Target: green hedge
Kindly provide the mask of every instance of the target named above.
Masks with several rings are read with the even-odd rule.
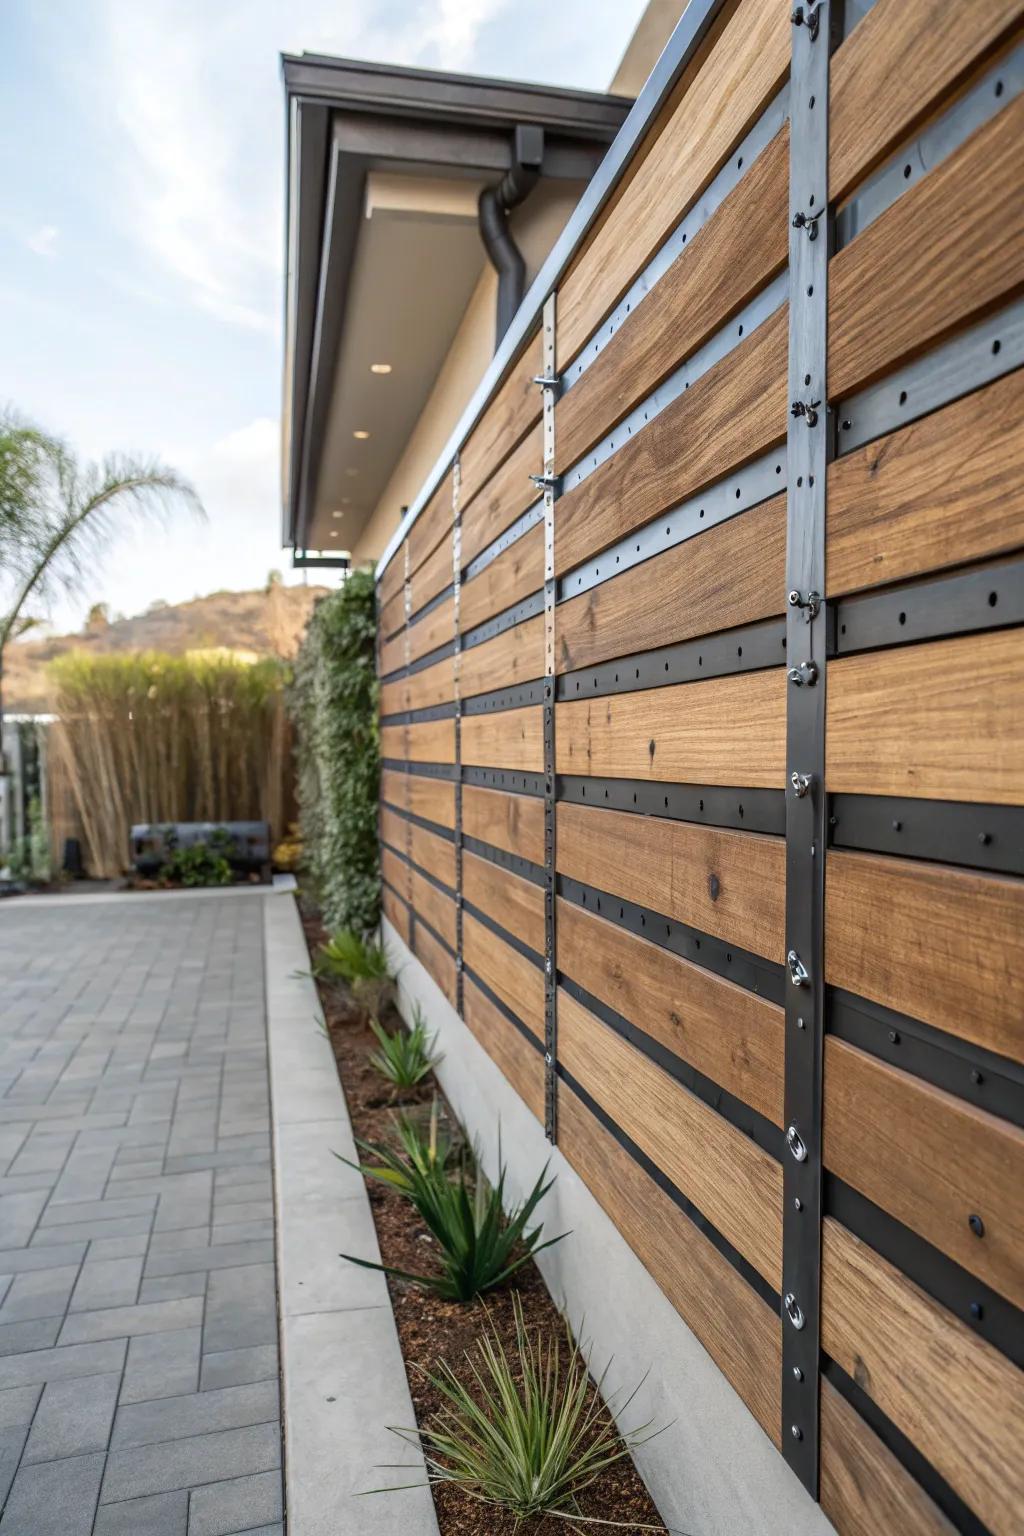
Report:
[[[380,905],[380,879],[377,822],[379,777],[378,694],[375,666],[375,604],[373,575],[355,570],[339,590],[320,601],[314,612],[296,662],[289,694],[289,708],[297,727],[298,793],[306,870],[311,875],[327,927],[367,932],[378,924]]]

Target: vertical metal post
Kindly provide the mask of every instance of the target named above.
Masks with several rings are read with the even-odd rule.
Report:
[[[543,462],[544,533],[544,687],[543,716],[544,758],[545,938],[544,965],[545,990],[545,1133],[553,1144],[557,1138],[557,981],[556,898],[555,627],[556,584],[555,575],[555,408],[558,390],[556,367],[556,296],[553,291],[545,302],[542,319]]]
[[[454,616],[453,682],[455,705],[455,766],[454,811],[456,952],[456,1012],[461,1016],[464,1010],[463,927],[463,856],[461,734],[462,707],[460,683],[461,652],[460,605],[461,583],[461,514],[460,507],[461,473],[460,457],[457,453],[452,470],[453,520],[453,594]]]
[[[833,425],[827,399],[827,282],[832,230],[828,193],[829,62],[833,0],[796,7],[792,17],[789,232],[789,383],[787,561],[786,955],[785,1118],[782,1317],[782,1442],[787,1461],[816,1499],[819,1485],[819,1360],[822,1180],[821,1121],[824,1008],[825,704],[828,609],[824,598],[826,475]]]

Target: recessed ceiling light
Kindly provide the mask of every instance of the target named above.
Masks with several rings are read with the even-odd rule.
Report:
[[[332,518],[337,519],[341,519],[344,515],[343,511],[339,509],[332,510]]]
[[[358,440],[367,440],[370,436],[369,431],[364,429],[358,429],[353,431],[353,437]]]
[[[375,374],[382,375],[390,374],[392,370],[392,365],[388,363],[377,362],[370,365],[370,371]]]
[[[337,530],[330,530],[330,538],[338,538],[339,534],[338,534]]]

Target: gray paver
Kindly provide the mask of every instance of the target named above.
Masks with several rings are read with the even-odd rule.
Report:
[[[279,1521],[282,1514],[282,1496],[280,1476],[262,1473],[194,1489],[191,1497],[188,1536],[232,1536],[239,1532],[247,1532]]]
[[[249,1473],[276,1469],[280,1463],[280,1427],[275,1423],[224,1431],[135,1448],[110,1451],[101,1498],[108,1501],[196,1486],[213,1479],[241,1477]]]
[[[105,1450],[108,1444],[120,1382],[119,1373],[47,1382],[33,1422],[24,1455],[25,1462],[39,1462]]]
[[[61,1331],[60,1342],[71,1344],[184,1329],[202,1323],[203,1308],[201,1298],[192,1297],[163,1302],[121,1307],[69,1314]]]
[[[114,1448],[143,1445],[223,1430],[270,1422],[277,1419],[279,1409],[277,1381],[264,1382],[203,1391],[196,1394],[124,1406],[119,1409],[111,1441]]]
[[[189,1493],[185,1489],[163,1494],[101,1505],[97,1513],[93,1536],[186,1536],[187,1530]]]
[[[89,1536],[92,1530],[96,1503],[104,1468],[103,1453],[29,1465],[23,1464],[17,1472],[3,1516],[2,1526],[6,1536],[54,1536]]]
[[[277,1378],[278,1371],[278,1353],[276,1345],[268,1344],[205,1354],[202,1361],[200,1386],[203,1391],[226,1386],[239,1385]]]

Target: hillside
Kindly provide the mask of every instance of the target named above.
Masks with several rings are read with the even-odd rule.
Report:
[[[137,617],[93,624],[81,633],[32,640],[31,633],[8,648],[5,659],[4,706],[10,713],[44,713],[50,706],[46,666],[53,659],[77,650],[88,654],[148,650],[179,654],[190,650],[222,647],[259,657],[272,655],[289,658],[295,654],[316,600],[327,592],[324,587],[275,585],[265,590],[216,593],[178,605],[161,605]]]

